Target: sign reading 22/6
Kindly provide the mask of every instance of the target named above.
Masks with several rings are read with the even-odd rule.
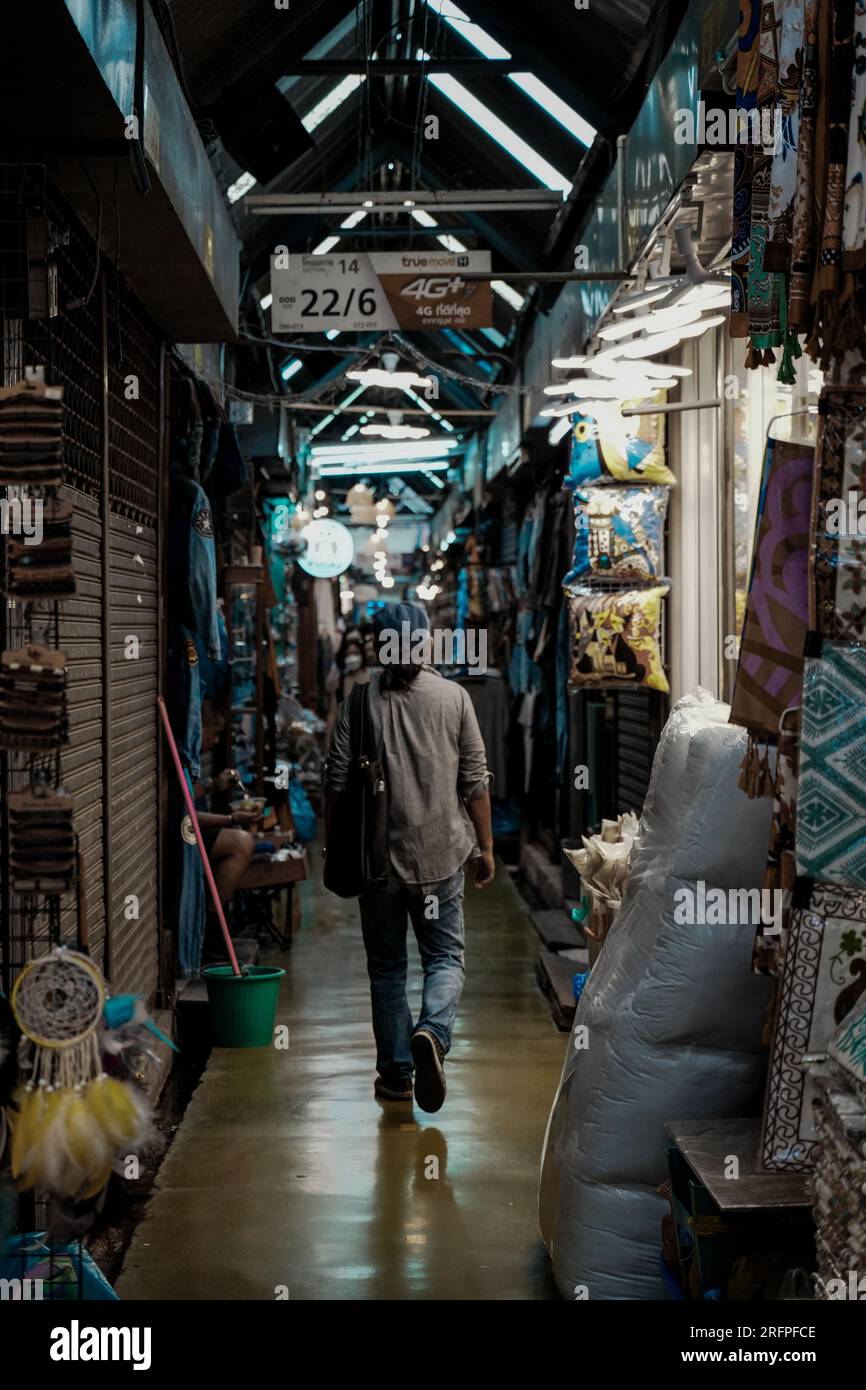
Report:
[[[411,252],[359,254],[349,252],[341,256],[290,256],[288,268],[275,256],[271,265],[272,327],[275,331],[323,333],[330,330],[353,331],[392,329],[440,329],[447,326],[480,327],[492,325],[492,303],[489,283],[463,279],[461,270],[490,271],[490,253]]]

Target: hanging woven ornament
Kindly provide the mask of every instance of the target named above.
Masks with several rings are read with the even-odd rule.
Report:
[[[8,1115],[12,1136],[10,1150],[12,1174],[21,1190],[35,1189],[83,1200],[96,1194],[108,1182],[117,1150],[138,1147],[147,1132],[149,1116],[146,1103],[133,1087],[103,1071],[100,1036],[107,991],[101,974],[88,957],[60,946],[45,957],[25,966],[12,991],[11,1004],[19,1029],[32,1048],[30,1079],[16,1091]]]

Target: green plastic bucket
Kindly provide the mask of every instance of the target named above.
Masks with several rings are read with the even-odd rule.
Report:
[[[209,966],[203,971],[210,1005],[215,1046],[242,1048],[272,1046],[276,1011],[281,979],[286,972],[281,968],[265,966],[249,966],[240,977],[235,975],[230,965]]]

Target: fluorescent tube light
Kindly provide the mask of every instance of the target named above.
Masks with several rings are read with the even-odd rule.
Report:
[[[360,463],[365,461],[410,460],[421,460],[439,457],[446,453],[458,448],[457,442],[452,440],[433,440],[406,446],[386,443],[357,446],[351,451],[351,459]],[[322,463],[334,458],[347,458],[347,452],[339,445],[323,445],[314,447],[311,451],[313,462]]]
[[[349,463],[332,463],[322,464],[317,470],[320,477],[357,477],[414,473],[433,474],[447,471],[451,466],[448,460],[432,460],[428,461],[388,462],[355,464]]]
[[[416,440],[430,437],[431,432],[428,428],[402,425],[369,424],[362,427],[360,432],[364,436],[377,437],[389,440]]]
[[[282,368],[281,373],[283,381],[288,381],[302,369],[303,363],[301,359],[295,359],[288,363]]]
[[[314,426],[310,431],[311,437],[318,435],[329,424],[335,420],[345,407],[354,402],[367,389],[365,385],[360,385],[335,407],[334,411],[329,414]]]
[[[307,115],[302,118],[302,123],[307,133],[311,134],[331,115],[362,85],[366,78],[364,74],[349,74],[318,102]]]
[[[226,189],[226,195],[228,202],[232,205],[238,201],[256,185],[257,181],[255,177],[249,171],[245,171]]]
[[[430,378],[423,377],[412,371],[401,372],[397,371],[392,372],[378,368],[369,368],[346,372],[347,379],[363,382],[365,386],[373,386],[385,389],[404,389],[408,387],[419,387],[426,388],[430,383]]]
[[[503,148],[546,187],[561,191],[565,197],[571,192],[572,183],[483,103],[474,96],[465,85],[449,74],[439,73],[428,73],[428,81],[492,139]]]
[[[424,398],[419,396],[411,387],[404,387],[403,389],[406,395],[414,402],[421,407],[449,433],[453,433],[455,429],[454,425],[442,416],[440,412],[430,405]]]
[[[596,135],[595,129],[549,87],[531,73],[508,73],[509,79],[537,103],[575,138],[587,146],[591,145]],[[507,60],[512,57],[511,53],[450,0],[426,0],[430,7],[453,29],[485,57],[492,59]]]

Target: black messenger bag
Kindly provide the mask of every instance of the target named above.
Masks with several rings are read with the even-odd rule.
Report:
[[[332,813],[330,830],[327,839],[323,882],[327,889],[342,898],[359,897],[387,875],[389,838],[389,799],[381,754],[373,748],[368,684],[355,684],[348,698],[351,756],[346,786],[336,799]]]

